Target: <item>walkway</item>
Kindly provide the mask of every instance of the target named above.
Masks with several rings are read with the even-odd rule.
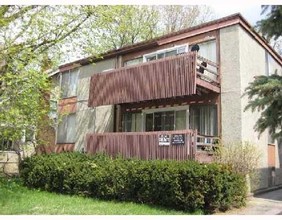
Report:
[[[282,189],[277,189],[279,190],[276,190],[257,195],[253,196],[255,197],[250,197],[246,207],[239,209],[233,210],[225,213],[223,214],[230,215],[282,215]]]

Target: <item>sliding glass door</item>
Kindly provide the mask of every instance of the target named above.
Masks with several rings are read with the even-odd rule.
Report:
[[[195,106],[190,106],[189,122],[189,128],[192,129],[197,129],[198,133],[202,135],[215,136],[217,136],[218,132],[217,131],[217,110],[216,105],[193,105]]]
[[[199,134],[204,135],[216,136],[218,132],[217,131],[217,109],[216,105],[190,105],[192,106],[170,107],[171,108],[143,110],[143,112],[135,113],[125,113],[123,116],[123,132],[152,131],[167,131],[178,130],[193,129],[197,129]]]

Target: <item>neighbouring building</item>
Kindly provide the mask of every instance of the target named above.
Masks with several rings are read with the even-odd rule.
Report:
[[[246,87],[258,75],[282,74],[282,59],[260,35],[256,33],[247,21],[239,13],[190,28],[168,34],[154,39],[123,47],[103,54],[103,59],[90,57],[61,65],[57,71],[50,75],[56,86],[62,89],[62,98],[58,104],[58,111],[63,117],[55,132],[50,130],[55,136],[46,150],[58,152],[65,151],[80,151],[90,153],[105,151],[113,155],[120,154],[129,157],[136,157],[144,159],[196,159],[204,162],[210,160],[209,150],[219,138],[225,143],[244,141],[248,141],[258,146],[264,154],[260,169],[260,185],[256,188],[264,188],[275,185],[282,184],[282,151],[277,142],[272,140],[267,131],[260,136],[252,129],[259,116],[258,112],[244,111],[248,101],[247,97],[242,96]],[[56,110],[52,117],[56,117]]]

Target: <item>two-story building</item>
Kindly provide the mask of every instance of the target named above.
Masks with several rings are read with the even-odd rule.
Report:
[[[104,59],[90,57],[66,64],[60,66],[58,71],[50,75],[57,86],[62,89],[62,98],[58,104],[58,112],[64,115],[54,134],[54,138],[49,138],[51,150],[58,152],[75,150],[91,153],[104,151],[113,155],[120,154],[129,157],[136,157],[144,159],[194,159],[202,161],[210,161],[210,156],[207,151],[220,139],[225,143],[248,141],[258,146],[263,153],[260,171],[261,179],[259,188],[264,188],[273,185],[282,184],[282,149],[278,147],[277,141],[273,141],[267,131],[260,136],[254,130],[254,126],[260,114],[257,112],[243,111],[248,102],[247,96],[242,96],[246,87],[258,75],[282,74],[282,59],[273,49],[251,26],[239,13],[149,40],[110,51],[102,55]]]

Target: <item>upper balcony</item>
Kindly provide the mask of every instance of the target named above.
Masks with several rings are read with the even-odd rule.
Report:
[[[128,103],[159,99],[193,95],[197,93],[197,89],[203,88],[207,91],[211,91],[216,93],[220,93],[220,88],[218,70],[218,65],[198,55],[194,52],[191,52],[175,56],[161,59],[127,67],[124,67],[106,72],[95,74],[91,77],[90,85],[89,100],[88,105],[93,107],[103,105]]]

